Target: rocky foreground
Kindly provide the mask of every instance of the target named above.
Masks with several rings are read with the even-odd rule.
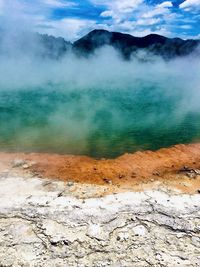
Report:
[[[97,160],[85,157],[66,156],[42,154],[22,154],[0,153],[0,267],[41,267],[77,267],[99,267],[103,266],[124,267],[140,267],[153,266],[174,267],[178,266],[185,267],[200,266],[200,144],[185,146],[177,146],[155,152],[142,152],[126,155],[114,160]]]
[[[8,176],[5,172],[0,179],[0,267],[35,266],[40,267],[59,266],[80,266],[87,267],[108,266],[121,267],[168,266],[172,267],[179,266],[200,266],[200,194],[189,195],[165,190],[138,192],[130,192],[114,194],[98,198],[75,198],[73,194],[76,184],[33,177]],[[88,187],[87,192],[91,191],[93,187]]]

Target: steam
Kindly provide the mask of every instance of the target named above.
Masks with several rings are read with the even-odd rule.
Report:
[[[116,50],[109,47],[105,47],[96,51],[90,58],[78,57],[71,51],[58,60],[36,56],[43,48],[37,38],[23,33],[6,35],[2,43],[0,57],[0,149],[38,151],[45,151],[67,153],[86,154],[100,157],[105,156],[112,157],[126,152],[130,152],[140,149],[153,149],[181,142],[190,142],[198,140],[200,136],[200,58],[193,55],[168,61],[152,55],[148,55],[148,61],[140,59],[147,57],[145,53],[136,55],[129,61],[123,60]]]

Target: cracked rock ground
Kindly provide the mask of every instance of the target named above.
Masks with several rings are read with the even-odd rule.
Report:
[[[0,180],[0,267],[34,266],[38,267],[61,266],[70,267],[99,267],[103,266],[126,267],[165,266],[174,267],[178,266],[185,267],[200,266],[200,194],[180,194],[166,190],[150,190],[142,192],[131,192],[112,194],[99,198],[85,197],[84,199],[78,198],[73,194],[73,184],[34,177],[22,177],[18,175],[10,175],[2,174]],[[88,192],[93,191],[94,187],[87,187]]]

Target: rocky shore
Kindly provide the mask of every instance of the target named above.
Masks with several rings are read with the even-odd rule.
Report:
[[[78,157],[54,155],[58,174],[61,167],[69,170],[70,178],[65,171],[66,179],[60,170],[61,176],[52,177],[46,173],[55,174],[56,166],[50,159],[54,156],[44,157],[34,154],[17,154],[1,153],[0,170],[0,267],[6,267],[10,266],[15,267],[23,266],[38,267],[56,266],[99,267],[103,266],[124,267],[167,266],[171,267],[182,266],[200,266],[200,191],[199,160],[200,154],[199,145],[191,145],[187,146],[181,146],[159,152],[144,152],[141,160],[151,163],[148,170],[143,170],[143,176],[132,176],[133,181],[128,185],[126,176],[119,178],[120,183],[112,176],[105,178],[102,174],[102,180],[97,179],[96,183],[77,179],[72,176],[72,158],[76,161],[81,178],[89,167],[81,166]],[[100,166],[97,160],[83,158],[95,163],[94,167],[96,172]],[[112,162],[116,167],[116,171],[122,170],[116,162],[121,160],[117,159]],[[135,160],[139,156],[134,154],[125,156]],[[103,164],[111,164],[109,160],[102,160]],[[124,164],[124,173],[128,173],[127,169]],[[151,175],[144,174],[153,171]],[[57,164],[60,156],[61,163]],[[169,164],[174,166],[167,169]],[[52,169],[48,168],[52,162]],[[133,161],[132,168],[136,166]],[[174,163],[172,159],[175,154]],[[165,153],[165,163],[163,163]],[[127,164],[131,164],[130,159]],[[135,164],[139,164],[139,160]]]

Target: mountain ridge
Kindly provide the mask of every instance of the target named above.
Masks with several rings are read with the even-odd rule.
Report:
[[[136,37],[131,35],[118,32],[111,32],[104,30],[93,30],[75,42],[73,44],[73,49],[80,54],[89,54],[94,52],[98,48],[100,48],[105,45],[109,45],[113,47],[119,51],[125,58],[130,58],[131,54],[136,51],[140,49],[146,49],[154,54],[162,56],[165,58],[170,58],[176,56],[183,56],[189,54],[194,51],[197,46],[200,45],[200,40],[196,40],[192,39],[184,40],[180,38],[169,38],[161,35],[155,34],[150,34],[143,37]]]

